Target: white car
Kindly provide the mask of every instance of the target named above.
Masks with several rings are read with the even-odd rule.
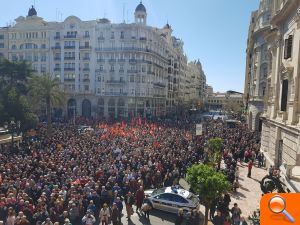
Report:
[[[190,210],[191,209],[195,209],[199,210],[200,205],[198,197],[192,193],[177,186],[173,186],[171,187],[166,187],[157,189],[147,190],[145,191],[145,195],[147,195],[151,203],[153,208],[156,209],[173,213],[178,213],[178,209],[181,208],[186,212]]]

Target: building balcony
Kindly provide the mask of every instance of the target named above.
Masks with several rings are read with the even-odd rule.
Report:
[[[128,73],[138,73],[138,70],[127,70]]]
[[[140,41],[146,41],[148,39],[145,37],[140,37]]]
[[[83,57],[83,60],[90,60],[90,57]]]
[[[65,35],[64,38],[66,39],[70,39],[77,38],[77,35]]]
[[[115,63],[116,61],[116,59],[109,59],[108,61],[111,63]]]
[[[147,71],[147,74],[154,75],[155,75],[155,73],[151,71]]]
[[[61,68],[54,68],[54,71],[61,71]]]
[[[126,62],[126,60],[124,59],[118,59],[118,62]]]
[[[75,57],[64,57],[64,60],[75,60]]]
[[[75,82],[75,78],[64,78],[64,82]]]
[[[75,71],[75,68],[64,68],[64,71]]]
[[[83,71],[88,72],[86,71],[90,71],[90,68],[83,68]]]
[[[153,97],[158,98],[165,98],[167,96],[159,94],[154,94]]]
[[[54,36],[54,40],[59,40],[60,38],[60,36]]]
[[[111,84],[125,84],[125,81],[115,80],[107,80],[106,83]]]
[[[137,63],[137,60],[135,59],[129,59],[129,63]]]
[[[90,46],[80,46],[79,49],[84,50],[91,50],[93,48]]]
[[[166,85],[164,83],[160,82],[153,82],[154,87],[155,86],[162,87],[166,87]]]
[[[84,77],[83,82],[90,82],[90,79],[89,78],[85,78]]]
[[[120,73],[124,73],[125,72],[124,69],[120,69],[119,72]]]
[[[97,59],[97,62],[103,62],[104,64],[105,60],[106,59]]]
[[[60,62],[61,58],[62,57],[54,57],[54,60],[57,60],[55,61],[59,60]]]
[[[54,50],[60,50],[61,48],[61,46],[55,46],[50,49]]]
[[[86,34],[82,37],[85,38],[90,38],[90,35],[88,34]]]
[[[75,49],[75,46],[64,46],[64,49]]]
[[[106,70],[96,69],[95,72],[98,73],[106,73],[107,71]]]
[[[126,96],[129,94],[127,93],[112,92],[104,92],[103,94],[106,96]]]
[[[106,39],[103,37],[98,37],[98,40],[103,41]]]

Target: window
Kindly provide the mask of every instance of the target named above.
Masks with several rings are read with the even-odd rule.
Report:
[[[124,39],[124,31],[121,31],[120,38],[123,39]]]
[[[0,48],[4,48],[4,43],[0,43]]]
[[[89,31],[85,31],[85,37],[89,37]]]
[[[46,49],[46,45],[44,44],[42,44],[41,47],[42,49]]]
[[[116,38],[114,36],[114,32],[111,32],[111,39],[112,39]]]
[[[281,111],[286,111],[287,107],[288,90],[288,80],[286,79],[282,81],[282,87],[281,102]]]
[[[84,89],[85,91],[89,91],[89,85],[84,85]]]
[[[134,76],[130,76],[130,82],[134,82]]]
[[[284,59],[287,59],[291,58],[292,54],[293,37],[293,35],[289,35],[288,39],[285,39],[284,46]]]
[[[3,40],[4,39],[4,35],[2,33],[0,36],[0,40]]]

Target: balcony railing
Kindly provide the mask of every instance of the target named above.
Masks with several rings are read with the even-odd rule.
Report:
[[[97,59],[97,62],[105,62],[105,59]]]
[[[90,82],[90,79],[89,78],[85,78],[84,77],[83,82]]]
[[[137,60],[135,59],[129,59],[129,62],[132,63],[137,63]]]
[[[92,47],[90,46],[80,46],[79,49],[92,49]]]
[[[126,96],[129,94],[127,93],[110,92],[104,92],[104,95],[107,96]]]
[[[62,69],[60,68],[54,68],[54,71],[60,71]]]
[[[120,69],[119,72],[120,73],[124,73],[124,69]]]
[[[127,70],[128,73],[138,73],[138,70]]]
[[[75,46],[64,46],[64,49],[75,49]]]
[[[64,68],[64,71],[75,71],[75,68]]]
[[[116,59],[110,59],[108,60],[111,64],[112,63],[116,62]]]
[[[64,78],[64,81],[67,82],[75,82],[75,78]]]
[[[90,68],[83,68],[83,71],[90,71]]]
[[[64,57],[64,60],[75,60],[75,57]]]
[[[91,36],[89,34],[85,34],[83,37],[85,38],[89,38]]]
[[[113,84],[124,84],[125,82],[126,81],[114,80],[107,80],[106,83]]]
[[[54,36],[55,41],[56,40],[59,40],[60,38],[60,36]]]
[[[53,49],[61,49],[61,46],[55,46],[53,47],[51,48]]]
[[[90,57],[83,57],[83,60],[90,60]]]
[[[61,60],[61,57],[54,57],[54,60]]]
[[[159,82],[154,82],[153,85],[156,86],[162,87],[166,87],[167,86],[163,83]]]
[[[77,35],[65,35],[64,38],[66,39],[73,38],[77,38]]]
[[[98,37],[98,40],[105,40],[105,38],[103,37]]]
[[[146,41],[148,39],[145,37],[140,37],[141,42],[142,41]]]
[[[118,59],[118,62],[125,62],[127,60],[123,59]]]
[[[108,71],[104,70],[96,69],[95,72],[100,73],[106,73]]]

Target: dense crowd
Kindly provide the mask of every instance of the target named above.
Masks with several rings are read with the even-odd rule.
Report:
[[[214,121],[210,120],[204,123],[204,135],[195,137],[195,123],[187,121],[165,121],[149,122],[138,119],[130,122],[109,123],[105,122],[93,122],[93,130],[85,132],[79,132],[76,126],[65,124],[55,124],[51,137],[47,135],[45,126],[41,125],[38,129],[38,141],[29,140],[25,141],[12,153],[9,147],[0,153],[0,221],[7,225],[18,225],[37,224],[50,225],[55,224],[68,225],[86,224],[84,225],[108,224],[111,220],[113,224],[119,224],[124,210],[126,210],[129,220],[134,211],[139,212],[144,211],[148,219],[150,207],[144,207],[148,201],[144,194],[145,189],[177,185],[180,178],[185,176],[186,169],[193,164],[199,162],[205,162],[207,156],[204,150],[208,139],[215,137],[224,138],[224,160],[226,167],[223,171],[233,184],[237,176],[236,163],[240,160],[252,161],[258,157],[259,139],[255,133],[249,131],[245,125],[237,123],[236,128],[228,129],[221,120]],[[221,212],[222,219],[229,215],[230,210],[221,210],[216,205],[217,215],[211,214],[211,219],[215,222]],[[240,214],[237,218],[233,217],[232,223],[243,220]]]

